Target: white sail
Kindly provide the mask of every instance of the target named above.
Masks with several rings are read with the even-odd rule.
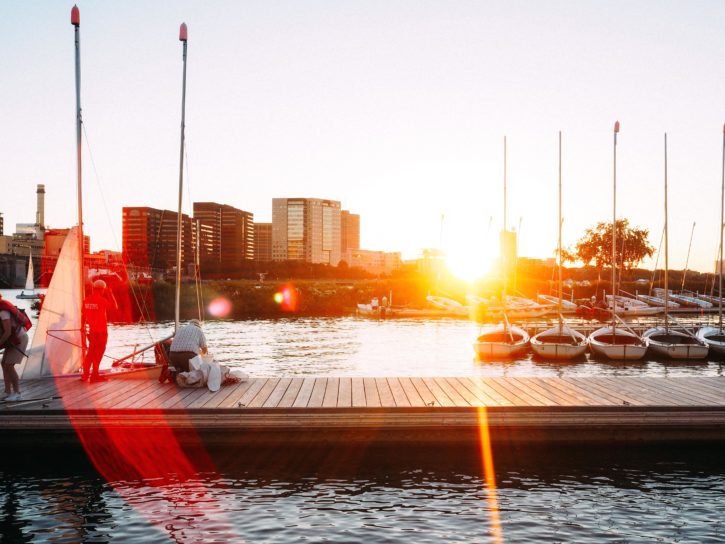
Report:
[[[25,286],[25,290],[33,291],[35,287],[34,284],[34,270],[33,266],[32,253],[29,253],[29,261],[26,279]]]
[[[32,346],[28,354],[29,356],[18,371],[22,379],[32,379],[40,376],[70,374],[77,371],[82,365],[81,333],[81,296],[79,282],[81,262],[78,247],[77,227],[73,227],[69,232],[64,243],[43,303],[37,326],[34,332]]]

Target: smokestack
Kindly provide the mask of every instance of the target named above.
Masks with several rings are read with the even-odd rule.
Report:
[[[41,227],[45,227],[44,218],[44,200],[45,188],[44,184],[38,184],[36,194],[37,192],[37,203],[36,220],[36,224]]]

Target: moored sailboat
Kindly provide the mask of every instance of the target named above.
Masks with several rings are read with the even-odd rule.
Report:
[[[643,336],[649,348],[658,355],[674,359],[701,359],[707,356],[709,348],[706,343],[694,335],[681,331],[672,329],[669,324],[667,303],[670,295],[668,287],[668,208],[667,145],[667,136],[665,132],[664,141],[664,193],[665,233],[664,238],[665,252],[664,297],[665,303],[664,310],[664,326],[652,328],[646,331]]]
[[[83,330],[82,310],[87,276],[84,261],[82,190],[82,150],[81,143],[82,127],[80,89],[80,16],[78,7],[74,6],[71,12],[71,23],[75,29],[75,72],[76,104],[77,226],[70,228],[64,242],[40,312],[31,347],[27,352],[27,357],[18,370],[21,379],[46,378],[65,378],[80,377],[79,372],[86,354],[85,337]],[[160,373],[161,365],[152,364],[130,369],[121,368],[100,371],[106,375],[127,378],[144,378],[157,377]],[[156,342],[137,350],[115,362],[124,361],[154,347]]]
[[[559,132],[559,169],[558,192],[559,196],[558,245],[557,251],[558,267],[558,291],[559,295],[557,308],[558,322],[556,326],[535,335],[530,341],[533,351],[542,358],[566,360],[582,356],[587,350],[586,337],[581,333],[567,326],[564,322],[562,300],[562,261],[561,257],[562,245],[562,172],[561,156],[562,150],[561,132]]]
[[[612,299],[612,306],[611,310],[612,318],[611,324],[593,331],[587,339],[589,345],[595,354],[614,360],[637,360],[643,358],[646,352],[646,344],[634,331],[623,328],[617,328],[617,310],[619,304],[616,297]],[[616,293],[616,218],[617,156],[617,137],[620,127],[619,121],[615,122],[614,129],[613,154],[613,211],[612,234],[612,291]]]
[[[25,285],[23,290],[15,297],[18,299],[40,299],[40,294],[35,291],[34,275],[34,271],[32,253],[32,249],[29,249],[29,256],[27,272]],[[26,290],[28,291],[26,294]]]
[[[503,279],[502,294],[502,322],[496,325],[489,325],[481,328],[478,336],[473,345],[474,350],[479,358],[510,358],[520,353],[526,349],[529,343],[530,336],[523,328],[511,326],[506,312],[507,298],[507,271],[508,263],[506,257],[506,248],[502,246],[501,259]],[[504,137],[504,192],[502,243],[508,233],[506,223],[506,196],[507,146],[506,137]]]
[[[708,326],[700,328],[697,333],[697,337],[706,344],[708,345],[710,350],[720,355],[725,355],[725,331],[723,328],[723,294],[722,290],[723,268],[723,229],[725,225],[725,124],[723,127],[723,143],[722,164],[721,187],[721,209],[720,232],[719,255],[718,297],[711,297],[710,302],[715,302],[715,298],[717,299],[718,309],[718,327]]]

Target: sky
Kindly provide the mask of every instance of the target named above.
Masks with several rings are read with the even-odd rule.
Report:
[[[650,242],[657,248],[664,222],[664,133],[668,132],[670,268],[684,269],[692,225],[696,221],[689,268],[711,272],[717,255],[725,103],[724,34],[725,6],[722,2],[456,1],[234,1],[80,2],[83,118],[91,152],[84,139],[84,221],[94,249],[121,249],[121,207],[144,205],[175,210],[177,197],[182,62],[178,28],[182,20],[188,24],[187,165],[184,207],[188,214],[193,201],[218,201],[253,212],[257,221],[271,221],[271,198],[304,196],[340,200],[344,208],[361,215],[361,244],[364,249],[401,251],[406,259],[440,243],[462,270],[482,269],[497,250],[497,233],[503,225],[503,136],[508,141],[508,227],[520,228],[519,255],[543,258],[552,257],[557,243],[557,133],[563,131],[564,246],[572,245],[589,226],[612,218],[612,126],[619,119],[617,214],[650,231]],[[17,222],[34,222],[36,183],[46,184],[46,224],[66,228],[76,221],[74,43],[69,1],[2,1],[0,23],[0,208],[9,234]]]

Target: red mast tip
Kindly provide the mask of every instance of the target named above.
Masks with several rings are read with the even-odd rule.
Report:
[[[620,129],[620,125],[619,121],[616,121],[614,127],[614,131],[615,133],[619,133]]]
[[[185,23],[182,23],[180,27],[179,36],[179,40],[182,41],[186,42],[187,40],[187,27]]]
[[[725,135],[725,125],[723,125],[723,132]]]
[[[75,5],[74,5],[71,11],[71,24],[77,27],[80,25],[80,17],[79,8]]]

